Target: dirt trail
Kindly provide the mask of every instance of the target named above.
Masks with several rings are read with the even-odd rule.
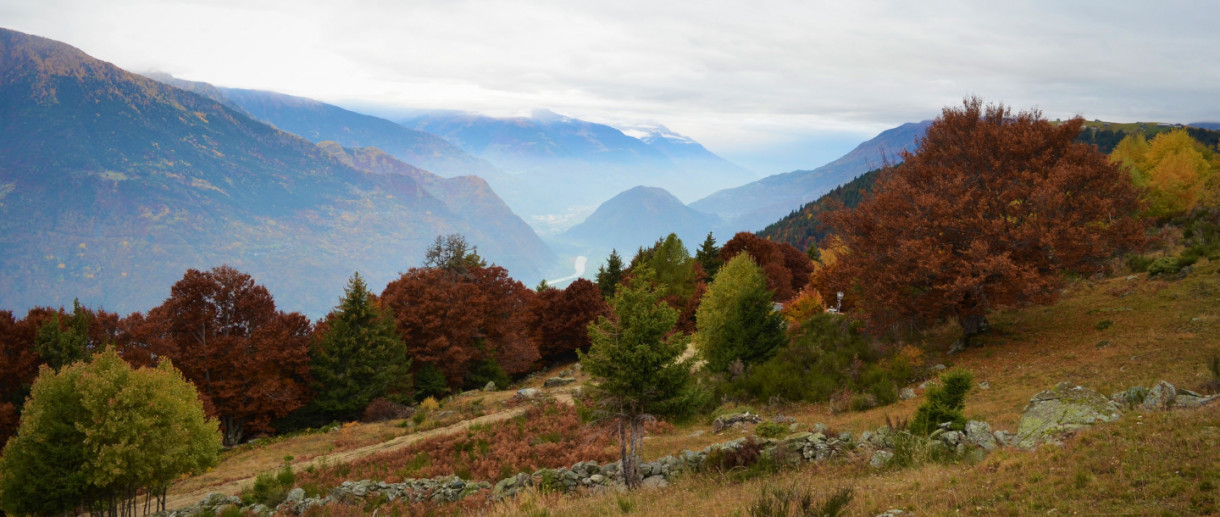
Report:
[[[380,443],[320,456],[293,464],[293,470],[298,472],[325,462],[331,465],[348,462],[377,454],[396,451],[428,438],[452,434],[464,431],[470,426],[489,424],[506,420],[519,416],[527,410],[528,406],[520,406],[452,424],[447,426],[402,436]],[[183,493],[176,493],[172,487],[168,495],[166,508],[172,510],[188,507],[200,501],[209,494],[218,492],[228,495],[239,495],[242,489],[253,484],[258,473],[248,477],[211,484]],[[549,395],[562,402],[572,404],[571,389],[550,391]]]

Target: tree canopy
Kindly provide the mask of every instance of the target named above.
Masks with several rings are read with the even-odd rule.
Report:
[[[739,232],[721,248],[720,257],[723,261],[727,262],[740,253],[748,253],[766,276],[768,289],[772,291],[774,301],[784,303],[796,296],[808,283],[813,269],[811,260],[804,252],[788,244],[771,241],[748,232]]]
[[[537,344],[539,354],[544,361],[574,356],[576,350],[587,350],[590,343],[587,328],[589,324],[608,310],[597,285],[587,279],[577,279],[563,290],[552,288],[537,293],[531,302],[526,324],[533,341]]]
[[[1130,174],[1135,185],[1143,189],[1143,196],[1147,204],[1147,214],[1152,217],[1167,218],[1189,213],[1201,203],[1216,204],[1220,199],[1207,199],[1205,192],[1207,186],[1220,171],[1220,155],[1194,140],[1185,130],[1177,129],[1169,132],[1157,134],[1150,143],[1142,134],[1130,135],[1121,140],[1110,156],[1111,162],[1119,164]]]
[[[642,437],[644,422],[653,416],[678,416],[687,414],[701,403],[705,394],[694,384],[688,361],[679,360],[689,342],[689,335],[673,331],[678,319],[677,311],[661,300],[660,288],[655,284],[652,270],[645,266],[634,269],[628,284],[619,288],[611,302],[611,315],[599,317],[589,328],[591,346],[587,354],[580,354],[581,365],[595,380],[595,395],[618,423],[623,467],[628,486],[635,487],[639,481],[639,443]]]
[[[23,412],[18,436],[8,442],[0,459],[0,507],[12,514],[55,514],[85,510],[133,515],[137,495],[141,490],[159,500],[158,509],[164,509],[164,497],[170,483],[184,474],[197,474],[217,463],[221,440],[216,421],[207,419],[195,390],[167,360],[156,368],[133,369],[110,348],[86,362],[79,362],[56,370],[45,366],[34,383],[30,399]]]
[[[612,249],[611,253],[605,265],[599,267],[597,275],[597,284],[605,299],[611,299],[623,277],[623,262],[617,251]]]
[[[315,395],[313,402],[329,419],[352,420],[375,398],[394,393],[404,396],[410,389],[410,364],[405,345],[397,333],[392,319],[382,312],[378,302],[368,290],[363,278],[357,272],[350,280],[338,307],[330,314],[322,325],[311,354],[311,370]]]
[[[737,360],[750,365],[766,359],[786,342],[782,316],[774,309],[766,277],[750,255],[741,252],[725,265],[709,287],[697,311],[697,327],[696,342],[711,371],[724,372]]]
[[[248,432],[270,432],[272,421],[303,405],[309,396],[309,353],[310,323],[302,314],[278,312],[270,292],[247,275],[226,265],[206,271],[190,270],[172,286],[170,297],[133,329],[133,342],[128,348],[129,355],[142,351],[155,357],[171,357],[189,380],[195,383],[210,415],[219,417],[227,445],[239,444]]]
[[[877,330],[899,322],[926,324],[952,317],[962,325],[965,343],[986,326],[985,313],[994,306],[1032,302],[1049,303],[1057,297],[1064,271],[1087,275],[1104,271],[1104,261],[1116,253],[1142,245],[1144,222],[1137,216],[1138,200],[1129,178],[1090,145],[1073,142],[1083,122],[1078,118],[1053,126],[1036,111],[1014,113],[1002,105],[983,106],[982,100],[971,98],[959,108],[947,108],[928,129],[917,154],[904,153],[905,163],[886,173],[872,194],[854,210],[839,210],[826,216],[838,240],[835,263],[819,270],[818,283],[823,296],[832,297],[835,290],[849,293],[844,304],[866,311]]]

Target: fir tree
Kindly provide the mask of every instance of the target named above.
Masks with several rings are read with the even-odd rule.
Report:
[[[331,419],[349,420],[354,418],[375,398],[388,395],[401,395],[409,390],[410,377],[408,371],[410,363],[404,343],[396,331],[393,321],[382,312],[360,275],[356,273],[349,282],[339,306],[328,318],[328,327],[314,348],[311,363],[315,389],[317,393],[314,403]]]
[[[588,328],[592,344],[587,354],[580,354],[582,368],[595,378],[596,386],[594,392],[605,410],[618,424],[624,478],[628,486],[633,488],[639,485],[639,445],[644,432],[644,423],[656,416],[681,416],[690,413],[705,400],[706,394],[696,386],[690,373],[690,363],[678,360],[689,344],[689,336],[679,332],[671,333],[678,319],[678,312],[662,301],[650,268],[642,267],[635,271],[629,284],[617,290],[611,303],[613,317],[602,316]]]
[[[705,240],[696,252],[696,260],[700,265],[704,271],[708,279],[712,279],[724,262],[719,257],[721,248],[717,246],[712,232],[709,232]]]
[[[623,262],[617,251],[612,249],[610,256],[608,257],[606,265],[600,267],[597,276],[597,280],[598,286],[606,300],[612,299],[620,282],[621,282],[623,274]]]

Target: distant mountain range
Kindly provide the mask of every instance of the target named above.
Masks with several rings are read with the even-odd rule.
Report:
[[[516,278],[532,283],[555,257],[478,178],[442,179],[370,149],[348,150],[335,145],[319,146],[248,117],[249,107],[220,102],[199,86],[194,93],[121,70],[59,42],[0,28],[0,190],[0,308],[20,310],[37,305],[69,305],[74,297],[86,304],[120,312],[147,309],[161,302],[187,268],[208,268],[226,263],[249,273],[271,290],[281,307],[319,317],[336,304],[346,279],[358,269],[375,288],[421,260],[425,249],[439,233],[463,232],[488,260],[507,266]]]
[[[716,216],[699,212],[688,207],[670,193],[661,188],[640,186],[624,191],[602,204],[582,223],[564,232],[560,237],[568,244],[584,248],[586,253],[596,256],[604,256],[612,249],[616,249],[628,259],[640,246],[647,246],[671,233],[676,233],[691,250],[704,240],[707,232],[721,223]]]
[[[718,191],[689,205],[696,210],[717,215],[724,220],[725,233],[740,231],[757,231],[810,201],[868,171],[885,165],[901,162],[901,150],[916,151],[917,140],[921,137],[931,121],[908,123],[885,131],[863,143],[841,158],[812,170],[799,170],[771,176],[737,187]]]
[[[620,192],[639,185],[652,185],[666,189],[678,197],[690,200],[728,186],[739,185],[757,178],[754,174],[713,154],[696,142],[659,127],[644,131],[632,131],[642,138],[636,138],[612,127],[567,117],[543,110],[530,117],[498,118],[454,112],[431,112],[400,119],[402,125],[441,136],[473,155],[491,162],[508,174],[507,181],[489,180],[517,212],[533,216],[535,228],[561,230],[572,225],[572,215],[583,216],[606,199],[607,193]]]

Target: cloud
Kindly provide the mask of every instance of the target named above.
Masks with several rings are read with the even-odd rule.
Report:
[[[605,122],[659,122],[717,149],[733,152],[788,144],[784,134],[873,133],[903,122],[929,118],[972,93],[1021,108],[1039,107],[1051,118],[1083,114],[1090,118],[1171,121],[1220,120],[1218,40],[1211,25],[1215,12],[1211,2],[969,2],[641,1],[591,2],[569,1],[245,1],[199,2],[48,0],[0,0],[0,14],[12,28],[58,39],[131,70],[161,69],[182,77],[227,86],[268,89],[327,100],[514,114],[545,107],[567,115]]]

